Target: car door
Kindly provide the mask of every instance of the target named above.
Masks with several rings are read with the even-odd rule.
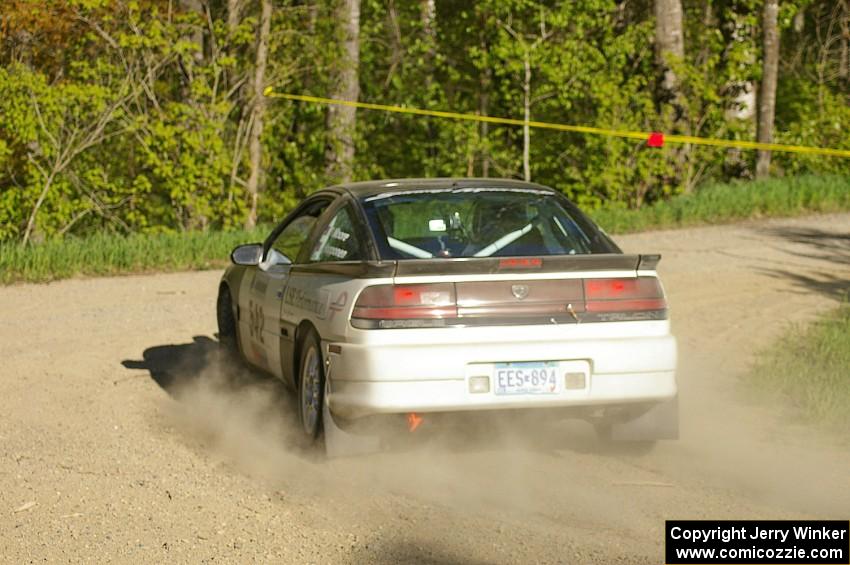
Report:
[[[321,338],[338,337],[347,322],[345,316],[339,313],[346,309],[350,298],[357,294],[350,286],[351,279],[361,271],[365,253],[363,242],[362,227],[356,223],[355,212],[350,202],[341,199],[327,212],[304,250],[302,260],[292,269],[281,310],[281,326],[284,334],[288,334],[292,339],[282,341],[282,356],[284,360],[284,380],[292,380],[290,368],[294,368],[290,360],[295,352],[295,332],[301,322],[306,319],[316,328]]]
[[[280,319],[281,305],[290,272],[317,223],[317,219],[330,203],[330,199],[319,198],[306,202],[272,232],[264,244],[264,252],[259,264],[250,277],[243,281],[241,308],[247,317],[246,323],[247,329],[242,335],[242,350],[251,362],[281,378],[281,330]]]

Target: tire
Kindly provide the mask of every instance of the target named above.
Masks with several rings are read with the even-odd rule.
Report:
[[[299,420],[305,437],[310,443],[314,443],[321,435],[323,427],[323,406],[325,386],[325,378],[324,367],[318,335],[311,329],[302,341],[300,351],[297,390],[297,403]]]
[[[237,353],[237,333],[236,320],[233,311],[232,301],[229,290],[224,284],[220,290],[217,301],[217,317],[219,344],[226,353],[233,354]]]

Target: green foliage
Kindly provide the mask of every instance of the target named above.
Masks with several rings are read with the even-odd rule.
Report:
[[[5,284],[17,282],[43,282],[77,276],[98,276],[145,272],[219,268],[227,264],[230,251],[241,243],[262,241],[270,230],[262,227],[252,231],[200,232],[120,235],[99,233],[82,238],[70,237],[49,240],[40,245],[23,247],[13,243],[0,243],[0,283]]]
[[[89,172],[85,167],[71,168],[70,161],[90,162],[89,141],[99,120],[113,119],[118,112],[111,107],[113,93],[101,85],[67,81],[50,85],[44,76],[18,64],[0,69],[0,115],[4,116],[0,129],[0,140],[3,150],[0,156],[0,180],[6,186],[0,193],[0,241],[22,236],[28,219],[45,190],[45,196],[37,217],[40,232],[47,235],[63,231],[85,207],[86,190],[79,187],[79,175]],[[102,135],[109,135],[105,128]]]
[[[239,244],[264,240],[271,229],[268,225],[252,231],[188,231],[181,233],[146,233],[123,235],[102,232],[82,237],[51,238],[39,245],[23,247],[14,242],[0,243],[0,284],[19,282],[41,282],[77,276],[109,275],[155,271],[219,268],[225,264],[232,248]],[[850,181],[845,177],[804,177],[706,186],[693,194],[683,195],[636,210],[624,208],[603,208],[590,213],[594,220],[611,233],[623,233],[651,229],[674,228],[692,225],[721,223],[755,217],[786,216],[810,212],[850,211]],[[403,212],[399,219],[403,225],[405,216]]]
[[[104,231],[123,234],[235,229],[244,224],[248,209],[248,133],[252,124],[254,62],[259,3],[243,2],[239,19],[230,22],[225,0],[209,0],[209,12],[194,13],[169,0],[44,0],[6,0],[0,35],[0,241],[47,241],[60,236],[85,236]],[[658,69],[652,40],[656,29],[651,1],[439,0],[428,14],[429,3],[361,0],[359,71],[362,100],[522,119],[527,65],[530,119],[638,131],[671,131],[670,105],[657,99]],[[752,177],[754,153],[694,146],[680,162],[635,140],[532,129],[530,136],[530,167],[533,180],[556,187],[585,208],[620,214],[649,207],[651,216],[687,200],[670,199],[699,187]],[[682,82],[687,134],[750,140],[756,135],[752,95],[760,78],[761,1],[751,0],[684,1],[685,58],[669,62]],[[844,57],[848,40],[837,32],[848,15],[827,0],[789,0],[781,4],[782,62],[777,104],[777,142],[850,148],[850,83]],[[384,177],[489,176],[522,178],[522,128],[362,111],[357,111],[355,180]],[[325,148],[332,143],[325,128],[326,107],[271,99],[265,119],[259,216],[266,223],[280,218],[305,196],[325,185]],[[343,58],[333,2],[275,0],[267,82],[282,91],[327,95]],[[850,159],[774,154],[776,175],[850,175]]]
[[[841,308],[807,327],[794,327],[775,345],[763,352],[748,378],[748,384],[762,395],[784,402],[795,416],[814,421],[834,430],[845,437],[850,429],[850,377],[847,370],[850,365],[850,306],[845,304]]]
[[[822,213],[846,211],[850,210],[850,178],[843,176],[801,176],[757,181],[725,183],[706,185],[691,194],[683,195],[638,209],[628,209],[622,206],[602,208],[591,212],[591,217],[609,233],[622,233],[706,224],[715,224],[756,218],[793,216],[808,213]]]

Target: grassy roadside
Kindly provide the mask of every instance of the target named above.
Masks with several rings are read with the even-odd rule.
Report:
[[[99,234],[84,238],[68,238],[60,240],[50,240],[41,244],[23,248],[15,244],[0,244],[0,283],[7,284],[14,282],[43,282],[81,275],[96,276],[157,271],[199,270],[220,267],[227,263],[231,249],[241,243],[260,241],[266,237],[267,229],[258,229],[252,232],[240,231],[218,232],[196,232],[121,236],[113,234]]]
[[[747,380],[747,384],[763,398],[775,399],[790,407],[794,415],[845,435],[850,431],[850,328],[850,305],[845,304],[839,309],[806,327],[794,327],[760,355]]]
[[[92,276],[155,271],[169,271],[216,268],[226,264],[231,248],[240,243],[262,240],[269,229],[259,229],[252,232],[239,231],[223,232],[197,232],[120,236],[112,234],[101,234],[85,238],[66,238],[24,248],[12,243],[0,244],[0,284],[19,282],[41,282],[77,276]],[[705,224],[713,224],[760,217],[792,216],[808,213],[850,211],[850,178],[834,176],[803,176],[752,182],[708,185],[695,192],[637,210],[603,209],[591,212],[591,216],[610,233],[625,233],[652,229],[673,228]]]
[[[850,178],[838,176],[802,176],[756,181],[706,185],[693,193],[635,210],[605,208],[591,212],[590,216],[608,232],[613,234],[711,224],[717,224],[763,217],[787,217],[811,213],[826,213],[850,210]]]

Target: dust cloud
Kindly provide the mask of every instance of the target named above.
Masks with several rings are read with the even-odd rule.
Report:
[[[326,460],[323,447],[306,443],[300,431],[293,394],[276,379],[252,371],[242,362],[222,354],[217,347],[209,347],[186,363],[177,363],[167,390],[175,400],[168,403],[169,419],[202,455],[276,489],[298,494],[323,521],[347,523],[382,524],[394,521],[399,513],[472,516],[483,521],[497,515],[519,524],[580,524],[589,539],[613,530],[638,544],[659,538],[664,519],[701,516],[719,519],[793,518],[801,516],[840,517],[850,508],[847,459],[827,442],[819,449],[816,440],[790,432],[770,406],[745,405],[732,397],[740,391],[718,389],[709,377],[716,368],[709,359],[693,356],[681,366],[681,440],[661,443],[651,453],[639,454],[599,444],[589,424],[574,420],[553,420],[550,413],[488,416],[431,421],[427,416],[421,429],[409,434],[400,418],[397,433],[388,438],[388,447],[375,454]]]
[[[255,372],[217,347],[209,347],[191,358],[175,364],[167,390],[175,402],[169,402],[166,410],[172,424],[182,430],[203,449],[207,450],[222,463],[235,466],[249,475],[269,480],[279,477],[309,471],[312,475],[319,467],[315,454],[306,449],[297,427],[294,399],[280,382]]]
[[[663,460],[665,471],[683,481],[698,478],[707,485],[736,493],[745,499],[783,509],[791,515],[809,514],[840,519],[850,507],[850,450],[837,438],[794,420],[793,410],[775,398],[761,399],[745,395],[746,364],[721,364],[705,355],[691,355],[680,367],[679,380],[681,407],[680,426],[682,437],[677,443],[662,445],[655,457]],[[724,375],[722,381],[717,378],[718,372]]]
[[[275,379],[258,373],[212,347],[201,358],[175,365],[168,390],[173,398],[166,407],[170,422],[185,434],[187,441],[220,463],[279,488],[322,500],[344,501],[350,507],[367,508],[376,497],[412,498],[425,507],[444,507],[480,515],[511,515],[515,520],[552,512],[560,500],[569,501],[569,515],[579,514],[607,527],[628,527],[630,516],[624,513],[619,498],[629,484],[628,477],[613,478],[608,486],[616,490],[604,496],[594,495],[588,483],[589,474],[581,469],[597,457],[621,458],[622,453],[607,453],[597,444],[590,425],[576,421],[553,421],[546,415],[452,418],[434,423],[426,416],[421,429],[409,434],[400,418],[397,433],[389,433],[380,453],[327,460],[322,444],[308,445],[301,434],[293,394]],[[635,485],[655,485],[659,480],[642,472]]]

